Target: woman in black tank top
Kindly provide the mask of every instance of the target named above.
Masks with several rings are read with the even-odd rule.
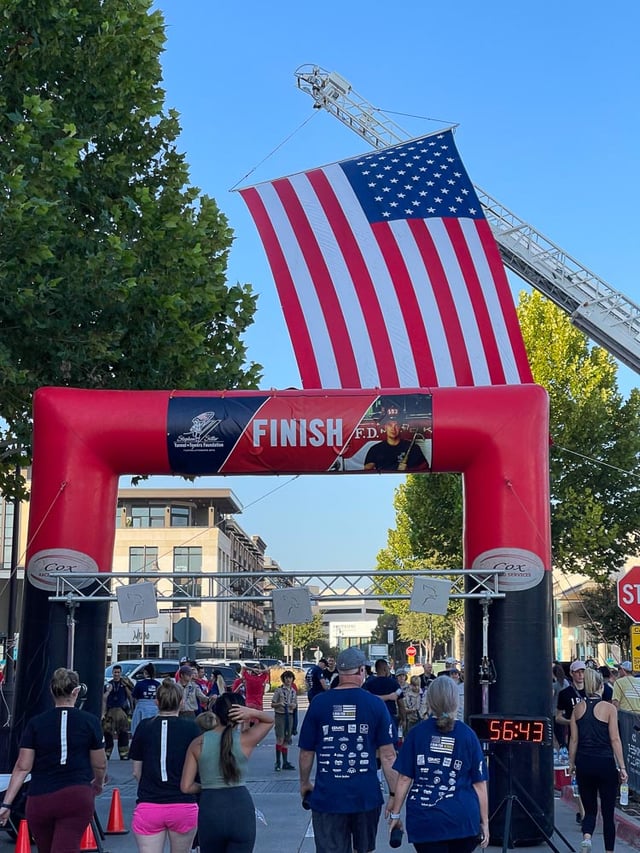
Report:
[[[590,853],[593,833],[596,823],[599,795],[603,824],[604,845],[606,853],[613,853],[615,842],[614,808],[619,784],[628,780],[618,726],[617,708],[610,703],[602,700],[603,681],[601,673],[594,669],[586,669],[584,682],[586,699],[575,706],[570,722],[571,733],[569,751],[570,771],[576,773],[576,778],[585,813],[582,823],[583,840],[581,846],[583,853]]]

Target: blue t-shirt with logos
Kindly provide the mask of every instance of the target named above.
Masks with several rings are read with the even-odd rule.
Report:
[[[325,687],[324,670],[318,665],[314,665],[308,669],[305,676],[305,680],[307,688],[307,692],[308,700],[310,701],[318,695],[324,693]]]
[[[475,733],[464,722],[456,721],[452,731],[445,733],[438,730],[434,719],[430,718],[410,729],[394,764],[394,770],[414,780],[406,799],[406,822],[409,843],[432,842],[476,836],[480,829],[480,805],[473,784],[487,779],[487,768],[480,743]]]
[[[378,747],[393,743],[391,719],[383,702],[360,688],[336,688],[317,696],[307,709],[300,733],[298,745],[300,749],[315,752],[316,760],[315,784],[310,799],[311,810],[323,813],[357,813],[371,810],[381,805],[383,800],[377,775],[376,752]]]

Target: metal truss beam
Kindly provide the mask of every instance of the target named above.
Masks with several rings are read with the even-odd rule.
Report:
[[[140,581],[150,581],[156,584],[156,596],[159,603],[177,603],[194,605],[210,602],[264,602],[271,599],[271,590],[313,586],[319,590],[311,594],[312,602],[319,606],[330,598],[331,602],[362,600],[407,600],[411,598],[413,583],[416,578],[440,578],[452,581],[450,599],[492,600],[506,597],[499,589],[499,580],[502,570],[417,570],[371,571],[351,571],[344,573],[327,570],[293,574],[274,572],[164,573],[131,574],[127,573],[101,573],[97,574],[59,573],[55,574],[56,588],[49,601],[70,604],[111,601],[117,601],[116,589]],[[395,590],[386,592],[390,586],[396,586]]]

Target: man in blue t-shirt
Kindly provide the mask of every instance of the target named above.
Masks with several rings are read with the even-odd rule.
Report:
[[[325,678],[325,672],[327,665],[327,660],[324,658],[320,658],[317,664],[308,669],[305,676],[305,681],[307,688],[307,697],[310,703],[317,695],[321,694],[328,688],[328,684]]]
[[[300,792],[310,805],[317,851],[336,853],[345,849],[345,838],[351,838],[353,850],[362,853],[374,850],[378,823],[383,799],[376,771],[376,751],[378,751],[383,771],[389,786],[390,798],[385,811],[391,812],[397,776],[392,766],[395,759],[392,723],[384,703],[362,689],[365,672],[366,657],[360,649],[351,647],[340,653],[337,660],[339,683],[336,688],[316,696],[305,715],[299,738]],[[315,759],[317,763],[315,784],[309,780]]]
[[[368,678],[363,685],[364,689],[383,699],[391,717],[394,727],[394,740],[398,740],[398,728],[399,718],[404,712],[402,696],[403,692],[396,678],[390,674],[388,662],[383,659],[378,659],[375,663],[375,675]]]

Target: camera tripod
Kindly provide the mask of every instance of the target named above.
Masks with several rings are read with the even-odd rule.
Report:
[[[513,809],[517,808],[526,815],[544,837],[546,844],[556,853],[561,853],[552,840],[551,835],[546,832],[518,795],[520,795],[535,809],[536,805],[529,794],[513,776],[512,769],[512,753],[513,747],[510,743],[507,747],[507,765],[495,753],[491,755],[491,761],[495,762],[504,772],[508,781],[508,791],[490,817],[490,825],[504,807],[505,813],[503,836],[502,853],[506,853],[508,848],[513,848],[512,827]],[[576,853],[575,849],[554,824],[553,830],[562,840],[572,853]]]

